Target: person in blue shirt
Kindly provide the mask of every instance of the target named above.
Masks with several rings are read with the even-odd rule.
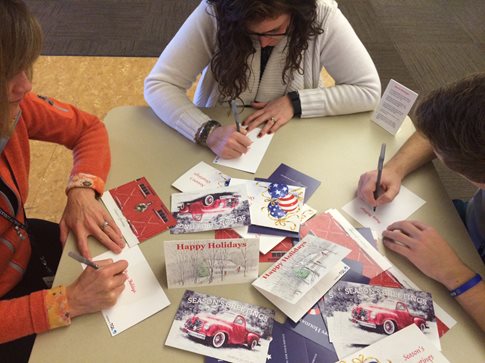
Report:
[[[360,178],[358,188],[358,196],[373,207],[391,202],[399,192],[402,180],[415,169],[437,157],[449,168],[467,179],[479,188],[474,196],[467,203],[461,202],[464,222],[477,251],[485,263],[485,73],[479,73],[433,91],[417,107],[414,120],[417,131],[406,142],[392,159],[384,167],[381,179],[381,187],[384,192],[376,199],[374,196],[377,174],[375,170],[364,173]],[[480,276],[473,271],[461,260],[443,237],[432,227],[417,221],[399,221],[390,225],[383,233],[384,245],[391,250],[406,257],[425,274],[443,284],[477,323],[485,331],[485,285]]]

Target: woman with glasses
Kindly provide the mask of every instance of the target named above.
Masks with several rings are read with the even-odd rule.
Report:
[[[376,69],[367,51],[333,0],[203,0],[186,21],[162,53],[145,82],[145,99],[159,117],[169,125],[191,140],[208,147],[216,154],[224,158],[235,158],[246,152],[251,142],[245,133],[257,127],[262,127],[259,136],[275,132],[294,117],[304,118],[353,113],[371,110],[376,106],[380,96],[380,83]],[[242,122],[247,128],[237,132],[236,126],[223,126],[195,107],[213,107],[236,99],[240,105],[253,107],[255,111]],[[324,66],[335,81],[335,87],[323,88],[320,74]],[[202,71],[193,104],[185,93]]]

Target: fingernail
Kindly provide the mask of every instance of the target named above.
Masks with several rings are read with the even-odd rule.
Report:
[[[258,138],[260,138],[264,135],[261,133],[260,133],[258,134]]]

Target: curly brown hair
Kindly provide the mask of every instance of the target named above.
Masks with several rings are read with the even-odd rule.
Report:
[[[288,50],[288,54],[282,76],[283,82],[288,83],[291,72],[303,72],[301,65],[303,53],[308,47],[308,42],[311,37],[324,33],[321,24],[317,24],[317,0],[207,0],[213,7],[217,23],[217,50],[211,62],[211,70],[219,85],[220,98],[225,101],[237,98],[248,87],[248,75],[251,71],[248,65],[248,58],[256,52],[249,34],[245,30],[248,23],[260,21],[286,13],[291,15],[291,20],[288,30],[288,40],[286,46]]]

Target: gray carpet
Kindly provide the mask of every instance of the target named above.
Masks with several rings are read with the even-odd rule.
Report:
[[[485,70],[485,0],[339,0],[339,5],[370,53],[378,69],[384,88],[391,77],[422,95],[443,84],[463,77],[471,73]],[[43,25],[46,36],[43,54],[48,55],[130,56],[157,57],[200,0],[25,0]],[[451,197],[456,198],[468,198],[474,189],[468,183],[439,165],[438,170]]]

